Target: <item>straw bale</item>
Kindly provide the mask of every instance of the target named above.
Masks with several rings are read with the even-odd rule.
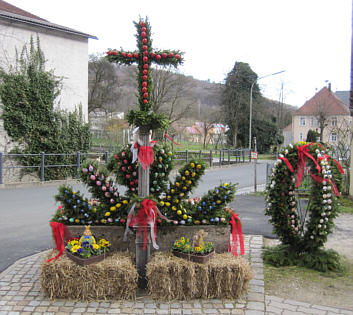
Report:
[[[42,264],[40,275],[40,282],[42,289],[50,299],[60,298],[84,300],[129,299],[135,299],[137,286],[138,274],[130,256],[117,252],[107,257],[101,262],[85,266],[80,266],[73,262],[64,254],[57,259],[48,263],[47,259],[55,256],[56,252],[51,252]]]
[[[186,300],[199,298],[236,299],[240,297],[247,292],[249,281],[253,278],[253,273],[247,261],[241,257],[234,257],[228,253],[220,254],[216,254],[205,264],[194,263],[175,256],[171,253],[156,253],[147,266],[146,273],[148,281],[148,290],[149,294],[153,299],[169,301],[172,300]]]

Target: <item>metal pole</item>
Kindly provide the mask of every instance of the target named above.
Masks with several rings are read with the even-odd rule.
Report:
[[[188,161],[188,152],[187,148],[185,152],[186,154],[186,164]]]
[[[44,165],[45,161],[45,153],[43,152],[41,152],[41,158],[40,173],[40,181],[42,182],[44,181],[44,177],[45,163]]]
[[[4,153],[0,152],[0,184],[3,184],[3,154]]]
[[[252,93],[254,84],[261,79],[271,76],[279,74],[285,72],[285,70],[282,71],[266,75],[259,78],[258,78],[252,82],[250,92],[250,112],[249,117],[250,115],[249,122],[249,149],[251,152],[251,141],[252,137],[251,133],[252,123]]]
[[[77,153],[77,177],[79,177],[80,171],[80,160],[81,158],[79,150]]]
[[[228,149],[228,165],[230,165],[230,149]]]
[[[257,158],[255,158],[254,169],[254,191],[256,194],[257,190]],[[257,152],[256,139],[256,137],[254,137],[254,142],[255,152]]]
[[[213,161],[212,150],[210,150],[210,161],[209,159],[210,167],[214,166],[213,165]]]
[[[109,160],[109,154],[107,150],[105,153],[105,163],[108,164]]]
[[[222,152],[220,149],[219,154],[219,165],[222,166]]]

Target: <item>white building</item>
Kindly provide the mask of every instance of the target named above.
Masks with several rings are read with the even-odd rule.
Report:
[[[16,50],[20,53],[25,43],[29,43],[31,35],[35,41],[38,36],[40,41],[40,45],[46,59],[46,70],[54,70],[55,75],[63,78],[63,85],[61,94],[57,99],[57,104],[61,109],[74,110],[78,105],[82,106],[83,113],[86,121],[88,120],[88,38],[96,39],[96,37],[62,26],[55,24],[14,6],[4,1],[0,0],[0,67],[6,69],[10,66],[15,64],[16,56]],[[0,122],[0,152],[4,150],[2,143],[1,132],[4,137],[4,132],[2,128],[2,122]]]

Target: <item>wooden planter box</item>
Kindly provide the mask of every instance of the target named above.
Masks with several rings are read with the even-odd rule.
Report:
[[[179,251],[173,250],[173,254],[178,257],[181,258],[197,263],[204,264],[214,255],[214,251],[213,251],[206,255],[200,255],[185,253]]]
[[[88,258],[82,258],[75,255],[74,255],[67,250],[66,251],[66,256],[76,263],[81,266],[86,266],[95,263],[97,263],[103,260],[107,257],[108,253],[105,253],[101,255],[97,256],[92,256]]]

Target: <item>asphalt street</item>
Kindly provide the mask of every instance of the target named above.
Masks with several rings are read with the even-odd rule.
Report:
[[[52,217],[58,205],[55,201],[54,197],[58,190],[59,184],[48,184],[41,186],[26,187],[14,188],[0,188],[0,272],[19,259],[47,249],[52,248],[51,230],[49,225],[49,221]],[[260,234],[271,238],[272,227],[267,221],[267,217],[264,216],[264,201],[262,197],[258,197],[245,195],[237,196],[231,205],[241,217],[244,234]],[[209,190],[217,186],[221,182],[227,182],[238,183],[238,188],[250,187],[254,185],[254,165],[247,164],[220,168],[215,168],[207,171],[199,185],[195,190],[193,196],[201,196]],[[257,165],[257,184],[265,184],[266,165],[264,162]],[[89,195],[85,186],[76,184],[73,186],[75,190],[79,190],[89,198]],[[119,190],[122,194],[124,190],[122,186]]]

